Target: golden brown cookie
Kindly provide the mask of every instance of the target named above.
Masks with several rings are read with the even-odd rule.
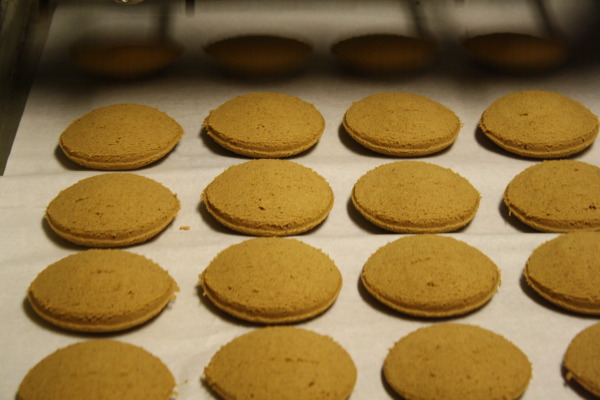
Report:
[[[450,232],[465,226],[474,218],[479,206],[480,194],[466,179],[453,171],[434,164],[418,161],[399,161],[382,165],[367,172],[355,183],[351,198],[356,209],[370,222],[386,230],[403,233],[429,233]]]
[[[501,399],[511,400],[519,398],[525,391],[531,378],[531,365],[526,355],[510,341],[495,333],[477,326],[451,323],[441,323],[416,330],[402,338],[391,348],[385,360],[383,370],[385,379],[394,391],[407,400],[468,400]]]
[[[436,44],[429,40],[394,34],[370,34],[348,38],[335,43],[330,50],[343,66],[357,72],[377,75],[381,73],[385,75],[417,71],[429,65],[435,59]]]
[[[343,124],[346,131],[352,138],[363,146],[376,152],[388,155],[410,157],[430,154],[438,152],[452,144],[458,135],[461,127],[461,122],[454,112],[439,103],[424,96],[410,93],[394,92],[373,94],[353,104],[344,115]]]
[[[218,66],[228,73],[243,77],[266,78],[287,75],[298,71],[306,65],[312,52],[312,47],[303,41],[283,36],[255,34],[231,37],[216,41],[207,45],[204,49],[207,54],[212,57]]]
[[[566,371],[566,380],[569,381],[573,380],[588,391],[594,395],[600,397],[600,323],[595,323],[577,334],[570,343],[564,356],[563,364]]]
[[[490,300],[495,293],[500,282],[500,273],[494,262],[477,249],[461,241],[449,237],[425,234],[400,238],[378,249],[367,261],[362,269],[361,280],[364,286],[373,297],[390,308],[411,315],[422,317],[447,317],[461,315],[481,307]]]
[[[174,120],[165,113],[155,108],[144,105],[134,104],[116,104],[95,109],[72,122],[60,136],[59,145],[61,149],[67,157],[78,164],[89,168],[101,170],[131,170],[147,165],[163,157],[171,151],[180,140],[184,133],[182,127]]]
[[[334,198],[333,192],[326,180],[313,170],[295,162],[275,159],[262,159],[249,161],[229,167],[212,181],[203,191],[202,199],[209,213],[223,225],[235,231],[256,236],[282,236],[299,234],[314,228],[325,220],[333,206]]]
[[[509,213],[536,230],[548,232],[566,232],[588,230],[596,231],[600,230],[600,168],[594,165],[579,161],[569,160],[551,160],[532,165],[514,177],[508,185],[504,193],[504,203],[508,207]]]
[[[183,52],[183,48],[180,44],[173,41],[159,40],[149,40],[145,38],[86,38],[75,43],[70,49],[71,55],[76,65],[86,72],[100,77],[114,79],[134,79],[146,77],[162,71],[173,63]]]
[[[154,400],[169,400],[173,394],[175,383],[174,377],[162,361],[142,348],[129,344],[111,340],[92,340],[73,344],[58,350],[44,358],[27,373],[19,387],[17,396],[17,400],[59,399],[64,400],[91,400],[110,399],[133,400],[141,399]]]
[[[236,97],[226,102],[210,113],[204,122],[207,134],[211,137],[221,146],[237,154],[257,158],[282,158],[300,153],[315,145],[323,133],[325,126],[324,118],[314,106],[297,97],[281,93],[265,92],[255,92]]]
[[[118,247],[131,245],[149,240],[167,227],[176,216],[180,208],[180,203],[176,195],[161,184],[149,178],[130,173],[107,173],[83,179],[63,190],[48,204],[45,217],[51,229],[61,237],[76,244],[92,247]]]
[[[567,61],[568,53],[566,45],[559,38],[544,38],[522,33],[501,32],[495,33],[478,35],[464,40],[463,45],[475,61],[497,70],[512,73],[534,73],[552,70],[562,65]]]
[[[269,324],[292,323],[311,318],[322,313],[334,303],[342,287],[342,277],[334,262],[322,251],[295,239],[279,238],[254,238],[229,247],[218,254],[200,276],[200,282],[204,295],[220,309],[236,317],[249,321]]]
[[[584,314],[600,315],[600,232],[589,232],[575,232],[564,234],[542,244],[533,251],[527,262],[524,273],[527,283],[539,294],[547,300],[562,308]]]
[[[204,371],[205,381],[223,400],[246,399],[313,400],[346,400],[353,390],[357,376],[356,368],[352,359],[346,350],[329,337],[308,330],[285,326],[258,329],[238,337],[222,347],[213,357]]]
[[[92,249],[68,256],[50,265],[40,273],[31,284],[28,290],[27,298],[34,311],[45,320],[59,327],[69,330],[91,332],[111,332],[127,329],[144,323],[162,311],[175,296],[178,286],[168,273],[157,264],[143,256],[121,250],[111,249]]]
[[[579,152],[590,146],[598,136],[599,125],[597,116],[580,103],[559,93],[540,90],[527,90],[508,94],[496,100],[483,112],[479,125],[484,134],[493,142],[500,147],[512,153],[533,158],[562,158]]]

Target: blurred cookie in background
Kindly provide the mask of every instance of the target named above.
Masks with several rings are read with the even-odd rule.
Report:
[[[564,42],[557,38],[545,38],[523,33],[499,32],[472,36],[465,39],[462,44],[474,61],[481,65],[486,66],[498,71],[514,73],[536,73],[550,71],[566,63],[568,56],[568,51]]]
[[[167,39],[136,37],[91,37],[81,39],[73,44],[70,49],[70,55],[77,66],[82,70],[92,75],[104,78],[117,79],[135,79],[147,77],[163,71],[173,63],[183,52],[183,46],[177,42]]]
[[[219,68],[232,75],[245,78],[264,78],[285,76],[299,71],[306,65],[312,53],[312,47],[303,41],[288,37],[265,34],[249,34],[221,39],[208,44],[204,47],[204,51],[211,57]]]
[[[418,71],[430,65],[434,59],[437,46],[433,41],[419,38],[388,33],[376,33],[352,37],[340,41],[331,46],[331,52],[340,62],[346,68],[354,72],[372,75],[391,75]]]

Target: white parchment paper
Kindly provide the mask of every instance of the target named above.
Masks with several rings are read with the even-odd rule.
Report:
[[[199,204],[203,187],[227,167],[247,160],[220,149],[200,128],[208,112],[236,95],[254,91],[275,91],[295,95],[315,105],[325,117],[326,129],[319,143],[312,150],[291,159],[315,170],[329,181],[335,195],[335,205],[328,219],[316,229],[297,238],[325,251],[337,264],[345,282],[337,302],[324,315],[297,325],[332,337],[348,350],[358,367],[358,379],[352,400],[394,398],[382,381],[381,368],[388,349],[403,336],[420,327],[445,321],[413,319],[391,311],[373,301],[358,284],[360,271],[367,258],[381,246],[403,235],[385,232],[370,225],[353,208],[349,200],[353,183],[370,168],[396,160],[364,150],[341,130],[342,115],[353,102],[381,91],[405,91],[426,95],[454,110],[464,124],[454,146],[436,155],[418,159],[451,168],[468,179],[483,195],[479,210],[471,225],[450,235],[480,249],[500,267],[503,283],[490,303],[478,311],[451,321],[478,325],[505,336],[525,352],[533,364],[533,377],[523,399],[578,399],[586,396],[563,380],[560,361],[569,342],[576,333],[599,320],[561,311],[540,300],[522,281],[522,269],[534,248],[557,235],[535,232],[508,216],[501,202],[503,190],[514,175],[538,161],[520,158],[499,150],[476,129],[481,112],[499,96],[516,90],[539,89],[558,91],[585,104],[596,115],[600,114],[600,59],[583,51],[590,45],[583,39],[599,10],[592,1],[551,1],[556,22],[582,51],[570,66],[554,73],[524,77],[496,75],[472,65],[458,45],[462,36],[485,30],[503,29],[541,31],[534,12],[520,2],[441,2],[423,5],[425,25],[440,41],[440,55],[434,65],[422,73],[390,79],[365,78],[342,72],[326,50],[337,40],[363,32],[415,32],[405,9],[390,1],[291,2],[287,3],[238,2],[200,2],[192,16],[179,7],[174,7],[171,35],[185,45],[186,52],[168,71],[150,79],[113,83],[88,77],[72,65],[66,49],[80,34],[126,28],[149,33],[155,26],[154,8],[128,8],[91,2],[86,8],[66,2],[56,10],[47,46],[16,137],[4,177],[0,177],[0,348],[0,398],[12,400],[25,373],[44,357],[61,347],[98,336],[64,332],[41,321],[26,304],[26,287],[46,265],[83,249],[59,239],[43,221],[45,207],[59,191],[85,177],[101,173],[77,167],[62,155],[56,144],[61,131],[73,120],[97,107],[124,102],[147,104],[165,111],[182,125],[186,133],[174,151],[161,161],[135,172],[163,183],[178,195],[183,207],[173,223],[152,241],[127,249],[154,259],[173,276],[181,288],[176,300],[154,320],[134,330],[103,336],[139,345],[161,358],[176,376],[178,399],[215,399],[201,381],[204,367],[219,348],[233,338],[258,326],[239,322],[217,311],[197,292],[197,277],[220,250],[249,238],[220,227]],[[236,33],[280,33],[308,40],[316,51],[306,71],[287,79],[257,82],[240,81],[219,73],[201,51],[204,43]],[[572,158],[600,166],[600,148],[597,144]]]

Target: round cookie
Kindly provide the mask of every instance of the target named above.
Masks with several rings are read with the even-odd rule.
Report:
[[[539,231],[552,232],[566,232],[588,230],[596,231],[600,230],[600,168],[594,165],[579,161],[569,160],[551,160],[535,164],[527,168],[513,178],[506,187],[503,200],[510,213],[527,225]]]
[[[200,276],[200,284],[206,297],[220,309],[236,317],[249,321],[269,324],[292,323],[311,318],[322,313],[334,303],[342,287],[342,277],[334,262],[322,251],[295,239],[277,238],[254,238],[229,247],[218,254]]]
[[[70,53],[76,65],[86,72],[99,77],[114,79],[136,79],[146,77],[158,73],[172,64],[183,52],[183,47],[174,41],[160,40],[149,40],[145,38],[86,38],[71,45]]]
[[[569,345],[564,356],[563,365],[566,371],[566,380],[569,381],[573,380],[585,389],[594,395],[600,397],[600,323],[595,323],[577,334],[572,340]]]
[[[72,122],[63,132],[60,137],[59,146],[66,156],[77,164],[90,168],[100,170],[131,170],[147,165],[163,157],[171,151],[180,140],[184,132],[181,126],[165,113],[155,108],[144,105],[134,104],[116,104],[95,109]]]
[[[329,337],[308,330],[287,326],[278,326],[259,329],[235,338],[216,353],[204,371],[205,380],[215,393],[224,400],[247,399],[310,400],[346,400],[353,390],[357,376],[356,366],[347,351]]]
[[[17,400],[59,399],[64,400],[93,400],[110,399],[133,400],[141,399],[154,400],[169,400],[173,394],[175,385],[174,377],[161,360],[138,346],[111,340],[91,340],[73,344],[58,350],[44,358],[29,371],[19,385]]]
[[[314,228],[325,220],[333,206],[334,198],[333,192],[326,180],[313,170],[295,162],[275,159],[262,159],[249,161],[229,167],[212,181],[203,191],[202,199],[208,211],[218,222],[235,231],[256,236],[283,236],[299,234]]]
[[[324,118],[318,110],[311,104],[304,101],[297,97],[281,93],[263,92],[254,92],[233,98],[209,113],[204,122],[207,134],[211,137],[221,146],[237,154],[257,158],[282,158],[300,153],[315,145],[323,133],[325,126]]]
[[[502,399],[511,400],[519,398],[525,391],[531,378],[531,365],[526,355],[512,343],[498,334],[476,326],[462,324],[444,323],[434,325],[416,330],[402,338],[391,348],[384,362],[383,371],[384,377],[392,389],[406,400],[469,400]]]
[[[175,194],[161,184],[149,178],[130,173],[107,173],[86,178],[61,191],[48,205],[45,217],[51,229],[61,237],[75,244],[92,247],[118,247],[132,245],[146,241],[155,236],[167,227],[176,216],[180,208],[180,203]]]
[[[598,136],[598,118],[590,111],[580,103],[570,98],[558,93],[541,90],[527,90],[508,94],[496,100],[483,112],[479,125],[484,134],[493,142],[500,147],[512,153],[533,158],[562,158],[579,152],[590,146]]]
[[[330,50],[342,65],[356,72],[376,75],[381,74],[385,75],[412,72],[422,69],[429,65],[435,59],[436,44],[432,41],[395,34],[370,34],[348,38],[335,43]]]
[[[438,152],[452,144],[458,135],[461,125],[459,118],[452,111],[441,104],[421,95],[397,92],[386,92],[372,95],[352,104],[343,117],[343,125],[347,133],[356,141],[363,146],[376,152],[388,155],[409,157],[426,155]]]
[[[463,45],[475,61],[499,71],[514,73],[534,73],[546,71],[559,67],[567,61],[568,53],[565,43],[556,38],[543,38],[523,33],[501,32],[474,36],[464,40]]]
[[[378,249],[367,261],[362,269],[361,280],[364,286],[371,295],[380,302],[393,309],[410,315],[422,317],[448,317],[461,315],[481,307],[490,300],[495,293],[500,282],[500,273],[494,262],[477,249],[461,241],[448,237],[426,234],[400,238]]]
[[[539,294],[548,301],[562,308],[579,313],[593,315],[600,315],[600,232],[583,231],[564,234],[544,243],[534,250],[528,260],[524,272],[527,283]]]
[[[228,73],[242,77],[261,78],[278,77],[296,72],[306,65],[312,52],[311,46],[303,41],[286,37],[264,34],[246,35],[227,38],[208,44],[203,50],[212,57],[218,66]]]
[[[162,311],[175,296],[174,292],[180,291],[176,283],[167,272],[154,262],[140,255],[116,249],[93,249],[68,256],[50,265],[35,277],[28,290],[27,298],[34,311],[45,320],[57,326],[68,330],[90,332],[112,332],[127,329],[144,323]]]
[[[429,233],[450,232],[465,226],[474,218],[479,206],[480,194],[466,179],[451,170],[437,165],[419,161],[399,161],[382,165],[367,172],[355,183],[351,197],[354,207],[370,222],[386,230],[402,233]]]

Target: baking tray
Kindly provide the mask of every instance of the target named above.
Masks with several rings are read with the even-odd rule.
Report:
[[[533,231],[509,216],[501,201],[504,188],[517,173],[539,161],[509,155],[491,144],[476,128],[481,112],[497,97],[517,90],[542,89],[560,92],[582,102],[596,115],[600,114],[599,54],[593,52],[597,35],[598,2],[550,1],[553,21],[572,41],[575,56],[566,67],[544,75],[512,76],[493,73],[472,63],[459,46],[463,36],[485,30],[504,29],[538,31],[544,26],[525,2],[422,2],[426,27],[441,43],[436,63],[420,73],[386,78],[361,76],[344,72],[329,54],[329,47],[338,40],[357,34],[380,31],[414,34],[414,24],[404,8],[392,1],[291,2],[285,6],[270,2],[199,2],[192,14],[182,6],[173,7],[168,33],[185,46],[185,53],[166,71],[149,79],[118,82],[92,78],[75,67],[69,57],[69,46],[80,34],[126,28],[149,33],[156,27],[156,12],[150,7],[126,7],[98,2],[83,7],[67,2],[57,5],[43,53],[28,96],[4,174],[0,179],[0,219],[1,345],[0,398],[14,398],[21,379],[32,366],[56,349],[76,342],[108,337],[141,346],[162,359],[177,379],[178,399],[215,399],[200,379],[212,355],[232,338],[259,327],[229,318],[210,305],[197,290],[198,276],[220,250],[250,238],[222,228],[206,212],[199,199],[204,186],[227,167],[247,160],[218,148],[204,133],[201,125],[208,112],[234,96],[253,91],[275,91],[296,95],[318,107],[327,122],[324,135],[313,149],[290,159],[312,168],[328,180],[335,194],[335,205],[327,220],[316,229],[297,238],[326,252],[339,268],[345,281],[337,302],[323,315],[297,325],[332,337],[346,348],[358,366],[358,380],[351,399],[376,399],[395,398],[382,381],[381,368],[388,350],[398,339],[422,326],[450,321],[478,325],[505,336],[525,352],[533,364],[533,378],[522,399],[579,399],[587,396],[576,387],[565,383],[561,368],[561,359],[573,335],[599,320],[561,311],[540,299],[523,283],[522,269],[534,248],[557,235]],[[163,183],[178,195],[182,208],[174,222],[156,239],[127,249],[149,257],[168,270],[182,288],[176,299],[159,317],[136,329],[109,335],[86,335],[61,331],[39,320],[24,299],[28,285],[45,266],[82,249],[57,238],[43,221],[45,207],[59,191],[83,178],[101,173],[74,166],[57,148],[58,136],[71,121],[96,107],[123,102],[142,103],[162,109],[179,122],[186,132],[178,146],[163,160],[135,172]],[[359,273],[366,259],[380,247],[404,235],[384,232],[364,221],[349,202],[353,184],[365,171],[397,159],[372,153],[353,143],[340,126],[345,111],[353,102],[382,91],[405,91],[425,95],[451,108],[464,124],[454,145],[439,154],[416,158],[450,168],[467,178],[482,194],[480,209],[468,227],[448,235],[473,245],[491,258],[502,271],[502,284],[493,299],[483,308],[460,318],[429,320],[406,317],[376,304],[359,284]],[[285,79],[256,81],[240,80],[221,73],[201,50],[206,43],[228,36],[255,32],[284,34],[308,41],[314,48],[314,57],[303,71]],[[597,144],[572,158],[600,166],[600,148]]]

